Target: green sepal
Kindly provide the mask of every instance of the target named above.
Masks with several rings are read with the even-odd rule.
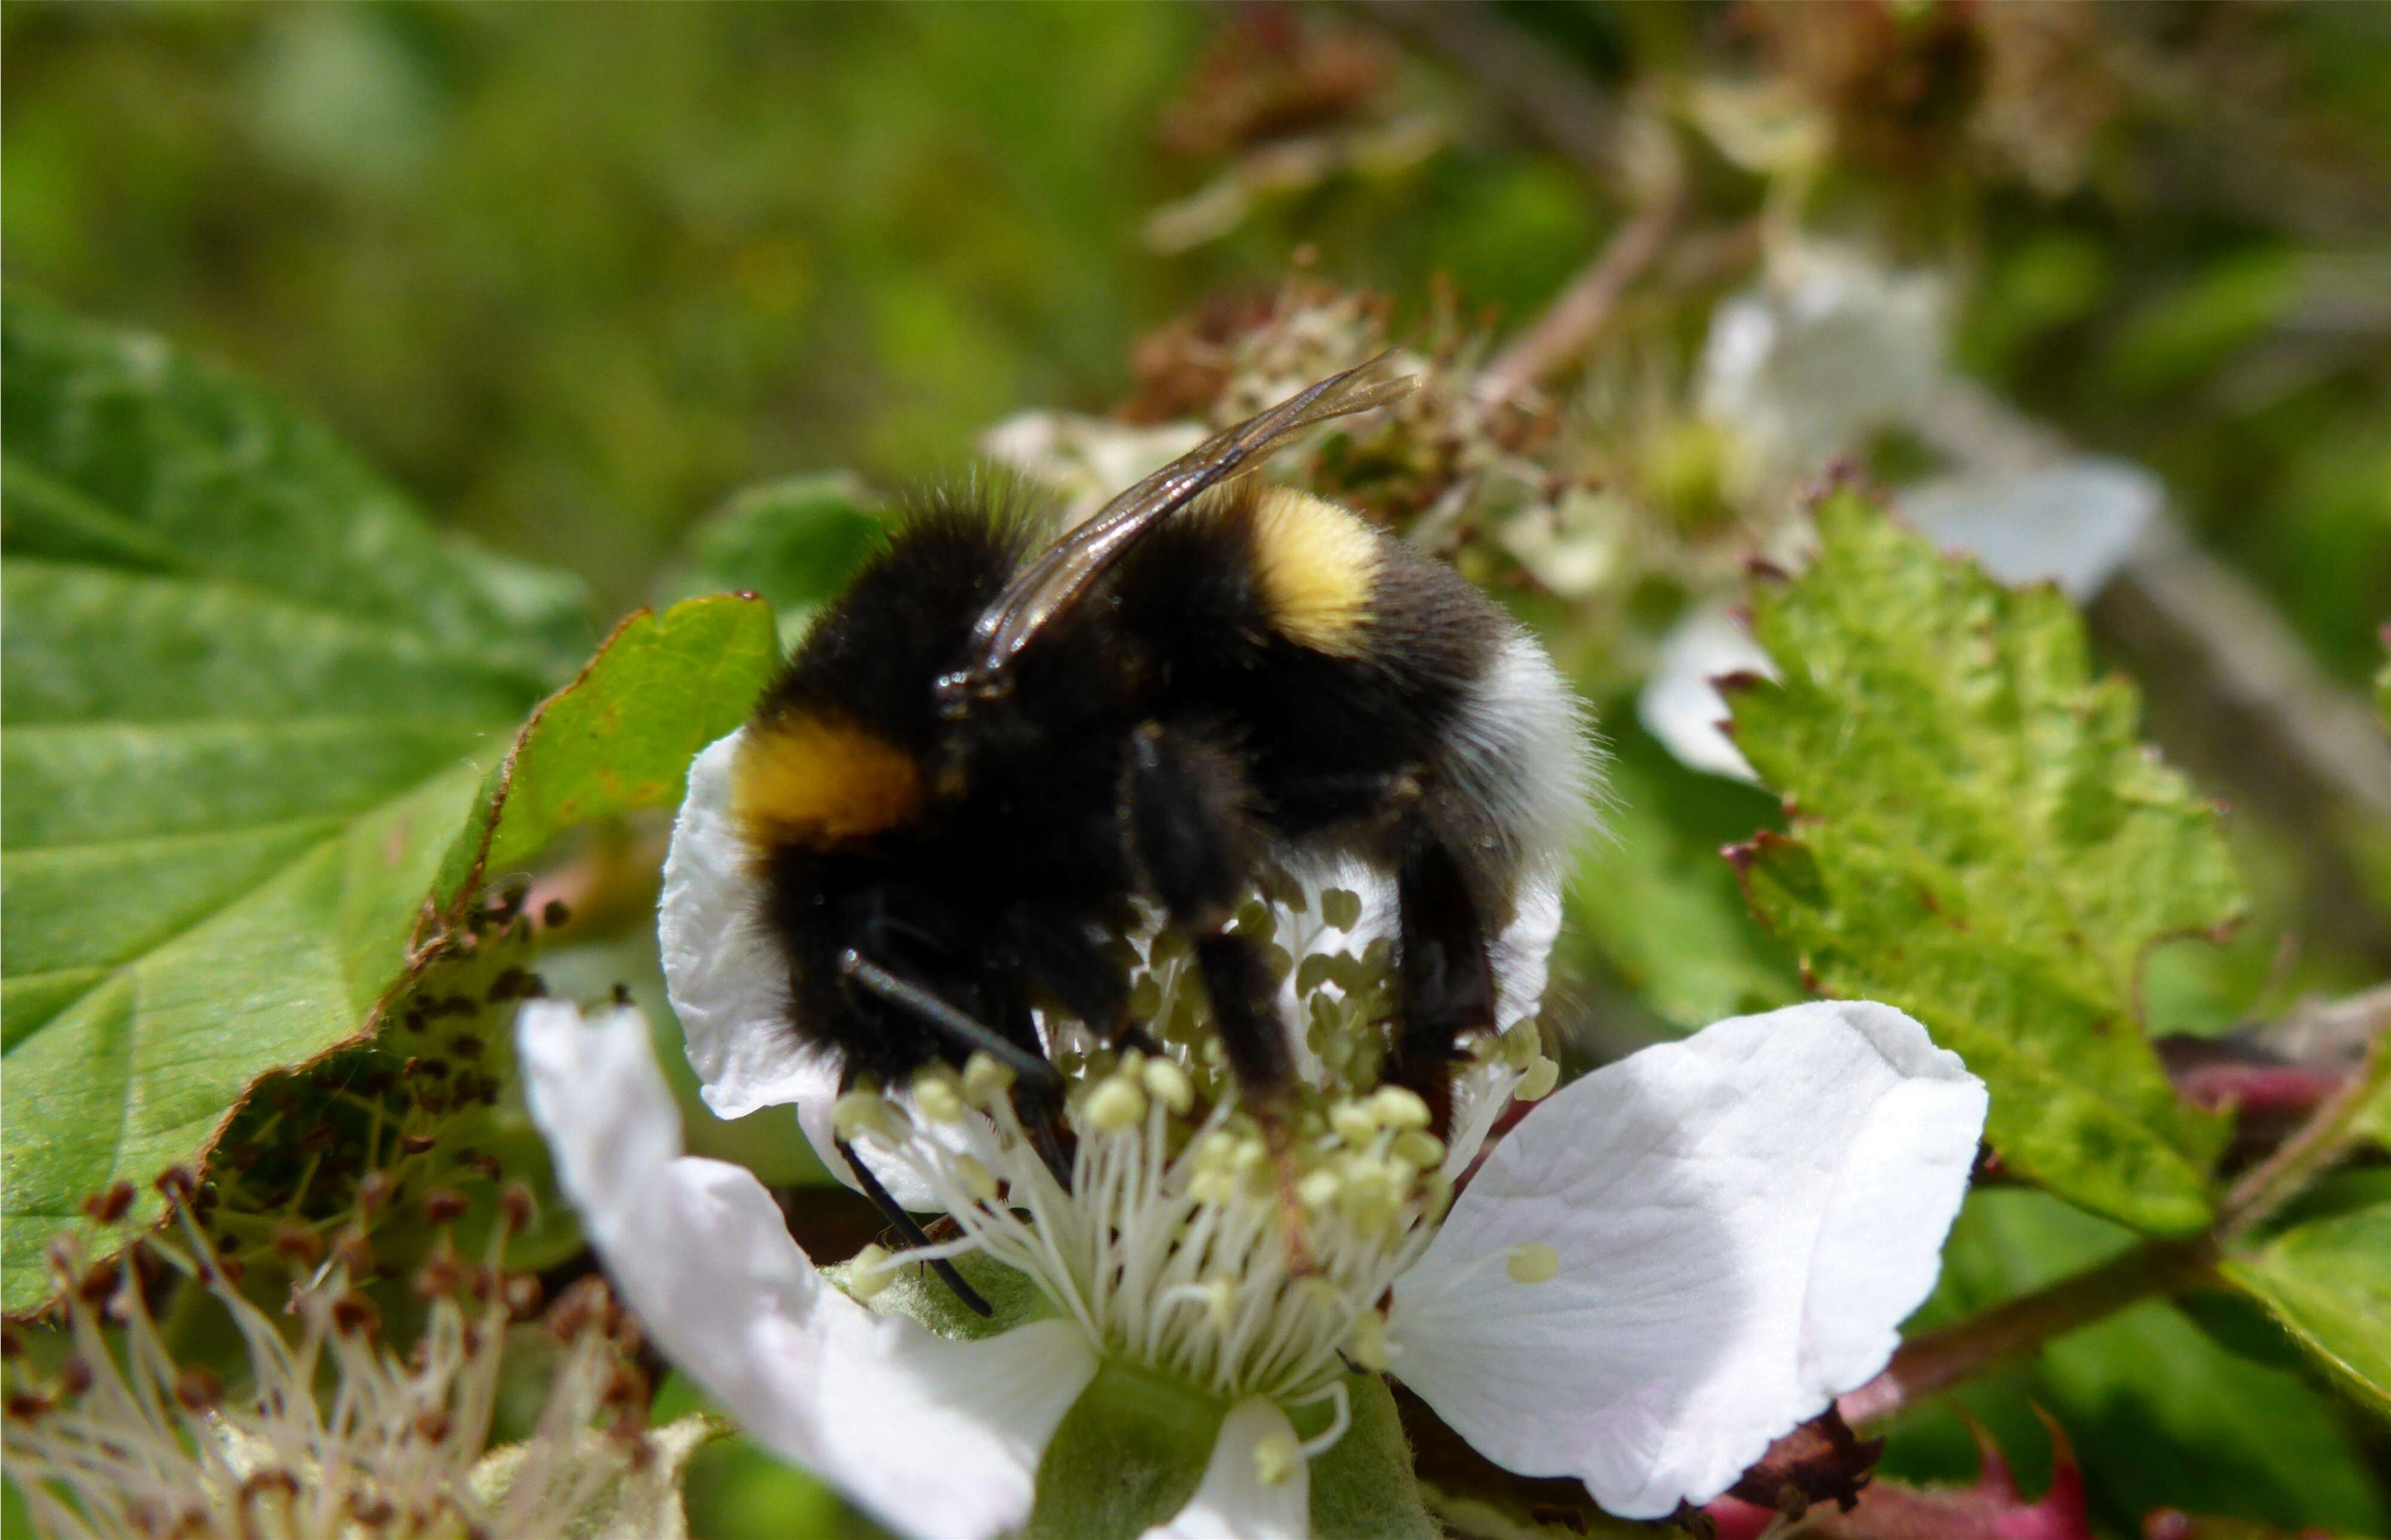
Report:
[[[1351,1375],[1345,1378],[1351,1421],[1342,1438],[1311,1463],[1311,1512],[1314,1540],[1440,1540],[1443,1531],[1427,1511],[1392,1394],[1384,1378],[1376,1375]],[[1310,1440],[1325,1430],[1333,1413],[1325,1402],[1301,1407],[1290,1417],[1299,1438]]]
[[[1177,1514],[1194,1495],[1208,1464],[1228,1405],[1178,1378],[1108,1359],[1058,1425],[1037,1469],[1035,1504],[1023,1532],[1027,1540],[1131,1540]]]

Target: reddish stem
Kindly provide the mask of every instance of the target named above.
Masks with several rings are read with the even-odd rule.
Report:
[[[2215,1260],[2211,1244],[2202,1241],[2149,1243],[1962,1323],[1918,1337],[1905,1343],[1880,1375],[1838,1400],[1837,1409],[1854,1428],[1883,1418],[1966,1380],[1999,1362],[2031,1351],[2049,1339],[2098,1321],[2149,1297],[2182,1288],[2205,1272]]]

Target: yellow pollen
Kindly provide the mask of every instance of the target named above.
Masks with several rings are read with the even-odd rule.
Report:
[[[1554,1247],[1539,1242],[1525,1242],[1512,1248],[1506,1265],[1509,1276],[1517,1283],[1531,1285],[1545,1282],[1557,1276],[1559,1270],[1559,1257]]]
[[[1293,1475],[1301,1457],[1301,1451],[1293,1439],[1285,1434],[1273,1433],[1259,1441],[1254,1449],[1257,1473],[1263,1485],[1275,1486],[1282,1484]]]
[[[1144,1095],[1138,1086],[1126,1077],[1116,1077],[1107,1080],[1090,1094],[1084,1107],[1088,1123],[1101,1132],[1117,1134],[1132,1128],[1144,1118],[1146,1108]]]

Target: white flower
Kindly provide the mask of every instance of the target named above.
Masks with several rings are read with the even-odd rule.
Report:
[[[2076,455],[2030,469],[1999,468],[1950,473],[1902,491],[1897,501],[1909,522],[1946,552],[1970,555],[1996,580],[2014,587],[2051,580],[2078,603],[2096,598],[2162,511],[2165,488],[2150,472],[2130,461],[2110,457]]]
[[[743,1170],[686,1156],[643,1022],[625,1010],[585,1023],[569,1005],[535,1002],[519,1025],[529,1098],[595,1247],[658,1345],[713,1392],[754,1436],[834,1482],[898,1531],[936,1537],[994,1535],[1028,1517],[1045,1445],[1106,1360],[1178,1378],[1227,1410],[1191,1500],[1157,1534],[1308,1534],[1310,1462],[1345,1431],[1348,1362],[1395,1373],[1484,1453],[1528,1475],[1577,1475],[1613,1511],[1647,1518],[1717,1495],[1777,1436],[1881,1367],[1902,1318],[1925,1296],[1966,1181],[1984,1108],[1984,1088],[1911,1019],[1884,1006],[1824,1003],[1733,1021],[1593,1073],[1537,1106],[1453,1196],[1504,1106],[1553,1090],[1531,1020],[1558,914],[1554,884],[1540,886],[1497,949],[1508,1032],[1480,1043],[1459,1080],[1450,1144],[1430,1137],[1418,1097],[1374,1086],[1368,1035],[1387,1013],[1383,892],[1314,887],[1247,920],[1274,926],[1315,1092],[1297,1142],[1305,1259],[1292,1260],[1274,1172],[1180,991],[1180,952],[1148,939],[1139,985],[1166,1052],[1113,1055],[1049,1022],[1050,1049],[1074,1076],[1068,1112],[1078,1147],[1068,1193],[1027,1145],[994,1066],[924,1075],[906,1097],[837,1096],[834,1067],[812,1062],[786,1028],[782,970],[752,926],[753,887],[720,821],[727,744],[700,757],[668,868],[662,931],[668,977],[709,1101],[722,1110],[790,1101],[826,1156],[834,1121],[905,1201],[947,1213],[958,1233],[926,1254],[982,1253],[1026,1276],[1041,1302],[1021,1325],[967,1340],[872,1308],[910,1254],[865,1253],[835,1288],[794,1244],[769,1195]],[[1287,1411],[1326,1407],[1326,1430],[1302,1443]]]
[[[1876,428],[1908,421],[1944,379],[1947,299],[1939,278],[1925,271],[1892,271],[1862,250],[1802,239],[1771,249],[1763,283],[1718,306],[1700,359],[1697,395],[1702,416],[1737,434],[1763,484],[1793,482],[1814,475],[1835,455],[1847,452]]]
[[[1637,718],[1646,730],[1683,764],[1705,772],[1757,783],[1758,776],[1725,728],[1731,715],[1715,681],[1725,676],[1746,672],[1775,679],[1779,675],[1772,659],[1722,602],[1698,607],[1680,618],[1661,641],[1637,699]]]

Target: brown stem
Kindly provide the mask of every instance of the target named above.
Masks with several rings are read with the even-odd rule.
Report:
[[[1619,108],[1612,98],[1572,65],[1491,7],[1483,5],[1423,3],[1419,0],[1351,0],[1357,8],[1469,79],[1530,134],[1605,190],[1622,191],[1632,180],[1623,162]]]
[[[1680,198],[1668,194],[1634,217],[1529,328],[1512,340],[1480,374],[1478,392],[1489,405],[1500,404],[1560,372],[1583,353],[1612,315],[1624,292],[1659,258],[1675,229],[1684,205]]]
[[[2344,1154],[2351,1142],[2351,1124],[2381,1083],[2380,1056],[2385,1050],[2379,1045],[2364,1068],[2353,1075],[2316,1110],[2315,1114],[2266,1159],[2244,1173],[2226,1197],[2217,1234],[2228,1240],[2245,1233],[2305,1187]]]
[[[1855,1428],[1877,1422],[2061,1335],[2099,1321],[2146,1298],[2183,1288],[2205,1273],[2216,1258],[2213,1245],[2204,1239],[2191,1242],[2152,1242],[1961,1323],[1917,1337],[1903,1345],[1880,1375],[1839,1399],[1836,1409]]]

